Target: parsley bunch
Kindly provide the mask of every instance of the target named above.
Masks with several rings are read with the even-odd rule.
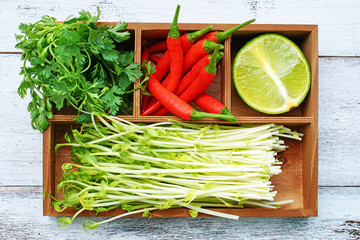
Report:
[[[112,115],[128,113],[132,111],[132,99],[133,83],[143,75],[138,64],[134,63],[134,51],[127,50],[122,43],[130,38],[130,33],[125,30],[127,23],[119,22],[114,26],[96,26],[100,16],[99,7],[97,16],[92,16],[89,12],[81,11],[78,17],[68,18],[64,23],[56,22],[55,17],[43,16],[40,21],[33,24],[20,24],[19,29],[23,35],[16,35],[17,43],[16,48],[23,50],[22,58],[23,64],[20,74],[25,75],[18,89],[18,93],[23,99],[28,92],[32,99],[28,106],[32,121],[33,128],[43,131],[49,126],[48,119],[53,118],[52,111],[53,105],[59,110],[65,106],[73,106],[80,112],[108,113]],[[81,122],[88,118],[84,114],[76,119]]]

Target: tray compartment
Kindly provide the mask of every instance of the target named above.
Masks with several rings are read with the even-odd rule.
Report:
[[[122,43],[114,43],[117,49],[119,49],[121,44],[121,48],[130,51],[135,51],[134,63],[135,62],[140,62],[136,57],[136,42],[135,42],[137,38],[135,35],[136,35],[136,30],[131,26],[127,26],[127,30],[130,34],[130,39]],[[63,108],[59,110],[54,107],[53,108],[53,112],[55,120],[58,116],[69,116],[70,119],[74,116],[78,114],[78,111],[74,108],[70,106],[64,106]],[[135,93],[132,93],[129,97],[133,99],[133,108],[132,113],[128,114],[120,115],[123,116],[134,116],[135,112]],[[116,22],[103,22],[99,24],[99,26],[107,24],[105,25],[109,26],[116,25]]]
[[[286,151],[279,153],[279,157],[285,162],[282,166],[282,173],[271,178],[276,191],[278,191],[275,201],[287,200],[292,199],[293,203],[285,205],[281,208],[276,210],[270,209],[251,208],[240,209],[218,208],[217,210],[241,216],[303,216],[303,210],[305,206],[304,192],[309,191],[306,188],[306,179],[309,175],[303,171],[305,165],[309,164],[304,160],[304,156],[311,146],[306,145],[310,136],[308,136],[309,124],[296,124],[289,127],[305,134],[304,139],[300,141],[289,139],[284,139],[286,144],[290,147]],[[71,129],[78,128],[79,125],[72,123],[67,123],[53,122],[48,130],[44,134],[44,142],[49,143],[44,150],[44,190],[48,191],[57,198],[61,197],[62,193],[56,191],[56,186],[62,175],[62,171],[61,167],[63,163],[71,162],[71,147],[60,147],[55,155],[54,149],[57,143],[65,143],[64,134]],[[44,215],[55,216],[71,216],[77,211],[70,208],[60,213],[56,212],[51,206],[51,198],[46,194],[44,201]],[[160,211],[156,211],[154,216],[165,217],[173,216],[182,217],[189,216],[188,211],[185,207],[180,209],[172,209]],[[118,209],[102,213],[97,215],[90,211],[84,212],[81,216],[115,216],[125,211]],[[205,217],[205,214],[200,215]]]
[[[232,35],[231,42],[231,63],[229,67],[232,69],[234,59],[238,51],[249,41],[253,38],[265,33],[278,33],[292,40],[303,52],[310,66],[312,78],[312,83],[308,95],[300,105],[286,113],[275,115],[270,115],[259,112],[250,107],[241,99],[236,90],[232,80],[231,83],[231,101],[232,113],[236,116],[249,116],[270,117],[274,116],[293,117],[304,117],[313,116],[312,112],[314,108],[312,100],[317,94],[317,36],[317,27],[313,25],[303,25],[299,26],[295,25],[251,25],[246,30],[238,31]]]
[[[218,63],[216,77],[213,82],[206,91],[209,94],[228,106],[230,105],[229,86],[230,86],[228,81],[230,78],[226,76],[229,74],[227,66],[230,60],[230,42],[231,41],[227,40],[222,43],[224,47],[223,51],[224,55],[223,59]],[[170,25],[166,24],[161,25],[147,28],[141,30],[141,48],[140,52],[142,52],[145,47],[148,47],[157,42],[166,40]],[[181,35],[188,32],[193,32],[211,25],[212,24],[199,24],[195,25],[187,24],[179,24],[179,30]],[[162,120],[166,120],[169,116],[174,116],[173,114],[169,113],[164,116],[156,117],[148,116],[144,117],[140,116],[140,111],[139,113],[139,117],[144,118],[146,122],[146,118]],[[224,31],[224,27],[213,25],[214,26],[213,30]],[[201,110],[201,108],[197,106],[193,103],[189,103],[197,110]],[[143,95],[144,94],[140,93],[140,106],[141,104]],[[163,54],[156,54],[160,56]]]

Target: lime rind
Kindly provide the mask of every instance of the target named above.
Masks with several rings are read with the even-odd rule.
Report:
[[[311,76],[310,67],[303,53],[298,46],[289,39],[279,34],[273,33],[267,33],[256,37],[251,40],[244,45],[236,55],[234,59],[233,68],[233,79],[234,85],[239,95],[246,104],[260,112],[271,114],[279,114],[290,111],[291,109],[296,107],[300,105],[303,101],[308,93],[311,83]],[[236,76],[237,65],[241,63],[240,59],[244,52],[250,51],[252,54],[251,49],[254,47],[261,41],[268,38],[284,41],[284,44],[288,44],[291,49],[295,51],[296,54],[302,63],[305,68],[306,83],[303,87],[302,91],[296,99],[286,99],[283,106],[279,106],[275,108],[263,107],[259,104],[255,103],[253,100],[249,100],[242,91],[238,83]],[[279,85],[279,89],[281,88]]]

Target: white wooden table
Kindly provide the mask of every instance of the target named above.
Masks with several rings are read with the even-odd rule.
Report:
[[[104,0],[100,1],[91,0],[69,1],[63,0],[55,2],[47,0],[0,0],[0,130],[0,239],[164,239],[360,239],[360,84],[360,0],[319,0],[226,0],[174,1],[170,0],[144,1],[137,0],[127,1]],[[42,15],[47,14],[61,20],[71,14],[77,14],[80,10],[85,9],[95,13],[97,4],[102,10],[102,21],[153,22],[170,22],[177,2],[182,6],[179,22],[208,23],[239,23],[252,18],[257,18],[256,23],[303,24],[319,24],[319,216],[312,218],[242,218],[238,221],[215,218],[154,218],[150,219],[138,218],[124,218],[104,225],[86,234],[81,226],[82,218],[78,218],[73,224],[66,228],[59,228],[53,218],[42,216],[42,135],[30,127],[30,119],[26,107],[29,99],[21,100],[16,91],[22,78],[19,74],[21,64],[20,55],[16,54],[14,33],[18,32],[17,27],[22,22],[28,23],[38,21]]]

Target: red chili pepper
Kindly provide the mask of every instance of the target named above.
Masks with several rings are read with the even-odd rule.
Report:
[[[168,34],[167,41],[168,52],[170,63],[170,70],[169,77],[170,79],[168,83],[166,88],[171,92],[175,91],[178,85],[181,78],[182,73],[183,61],[183,54],[181,41],[177,23],[180,7],[178,4],[173,21]],[[145,116],[152,113],[162,106],[158,100],[157,102],[148,107],[143,111],[141,115]],[[155,78],[158,79],[155,71]]]
[[[157,102],[156,98],[152,97],[149,103],[148,102],[148,106],[149,106]],[[165,85],[164,87],[166,88]]]
[[[207,89],[210,84],[212,83],[216,76],[216,71],[217,61],[215,60],[221,60],[217,58],[220,46],[218,45],[210,56],[209,64],[207,65],[201,70],[196,78],[190,85],[180,96],[184,101],[190,102],[198,96]]]
[[[212,52],[215,47],[220,44],[217,44],[209,40],[203,40],[200,42],[198,42],[190,48],[184,57],[183,72],[182,76],[183,75],[187,73],[200,59]],[[161,83],[165,86],[169,81],[168,77]],[[222,45],[220,45],[220,49],[224,49]]]
[[[162,58],[157,55],[152,54],[148,56],[150,57],[149,58],[153,63],[158,64],[161,59]],[[150,96],[150,99],[145,107],[144,105],[144,108],[141,108],[141,113],[143,113],[148,105],[151,104],[152,104],[157,101],[156,100],[154,97]],[[167,78],[164,80],[168,79],[168,80],[171,78]],[[165,85],[164,85],[165,87],[167,86]]]
[[[198,96],[198,97],[194,99],[195,104],[196,104],[200,107],[205,111],[211,113],[221,114],[232,115],[225,105],[212,96],[204,92],[203,93]]]
[[[219,44],[214,43],[213,41],[207,40],[201,40],[194,44],[187,52],[184,57],[183,71],[183,75],[184,74],[191,69],[191,67],[203,57],[210,53],[218,46],[223,50],[224,46]]]
[[[189,71],[184,75],[180,81],[179,85],[176,91],[175,90],[175,94],[179,96],[191,83],[196,77],[202,68],[204,68],[209,62],[209,58],[208,60],[209,54],[202,58],[192,67],[190,71]],[[168,76],[162,83],[163,86],[166,87],[170,79]],[[221,59],[223,55],[223,53],[221,52],[219,52],[218,55]],[[221,54],[221,58],[220,56]]]
[[[194,32],[188,33],[183,34],[180,38],[183,51],[183,53],[186,53],[195,41],[213,28],[213,26],[209,26],[205,28]],[[166,51],[161,58],[159,62],[156,67],[156,72],[154,73],[157,78],[161,80],[165,75],[168,71],[170,67],[170,62],[169,55],[168,51]]]
[[[186,51],[191,48],[192,43],[194,41],[205,33],[212,29],[212,25],[198,31],[184,34],[180,37],[181,39],[183,51]],[[196,76],[200,69],[204,67],[209,63],[207,58],[205,58],[206,62],[205,60],[202,64],[198,66],[198,70],[196,73],[195,71],[187,77],[188,80],[186,80],[178,88],[180,87],[181,92],[177,91],[176,95],[180,95],[191,83],[189,80],[193,80]],[[168,58],[168,52],[167,52],[160,58],[155,55],[150,55],[149,58],[155,62],[159,65],[163,58]],[[156,109],[160,108],[159,104],[153,99],[148,102],[148,107],[145,108],[147,109],[157,108]],[[210,42],[205,42],[205,51],[212,51],[217,45]],[[146,111],[145,109],[140,111],[144,117],[145,116],[150,114],[156,110],[150,110]],[[168,76],[162,83],[163,86],[167,87],[170,80],[170,76]],[[202,52],[195,58],[200,58],[204,52]],[[194,63],[189,62],[189,66]],[[195,56],[192,53],[191,56]],[[190,55],[189,56],[189,60],[190,61]],[[182,79],[180,83],[183,81]],[[150,113],[146,112],[150,111]],[[159,75],[156,76],[159,77]]]
[[[180,5],[178,5],[175,14],[174,19],[169,31],[167,39],[167,44],[170,61],[170,70],[169,75],[170,79],[168,84],[166,88],[173,93],[178,86],[181,77],[183,65],[183,54],[182,45],[179,32],[177,23],[180,7]]]
[[[179,85],[175,92],[175,93],[178,97],[191,83],[196,77],[202,68],[204,68],[209,62],[209,54],[205,56],[196,63],[187,74],[185,74],[180,81]],[[166,87],[170,79],[167,77],[162,83],[163,86]]]
[[[160,57],[156,55],[151,54],[150,56],[149,54],[149,59],[156,64],[158,64],[161,58],[162,57]]]
[[[188,33],[186,33],[181,36],[182,40],[183,51],[186,52],[196,40],[197,39],[202,36],[206,33],[210,31],[213,27],[214,26],[209,26],[205,28],[194,32]],[[166,41],[161,41],[154,44],[148,48],[150,54],[167,50],[167,46]]]
[[[200,95],[200,94],[204,92],[213,81],[216,75],[216,70],[217,60],[221,60],[217,57],[219,49],[219,46],[217,46],[213,54],[209,56],[210,60],[209,59],[209,64],[202,68],[199,72],[196,78],[190,85],[180,96],[180,98],[186,102],[190,102]],[[158,116],[166,114],[169,111],[165,108],[161,108],[152,115]]]
[[[180,81],[179,85],[175,92],[176,95],[178,96],[186,90],[186,89],[192,82],[197,76],[201,70],[202,69],[207,65],[209,64],[209,57],[210,55],[208,54],[201,59],[192,67],[190,71],[186,72],[188,73],[184,75]],[[217,59],[216,62],[217,62],[225,55],[221,52],[220,51],[217,55]],[[162,83],[163,86],[166,87],[168,83],[169,79],[170,78],[166,78]]]
[[[233,28],[223,32],[215,31],[209,33],[200,38],[200,40],[209,40],[213,41],[217,43],[221,43],[223,41],[233,33],[239,29],[255,21],[255,19],[252,19],[236,26]]]
[[[170,64],[170,60],[168,51],[166,51],[163,55],[158,63],[155,68],[157,70],[152,74],[154,74],[156,78],[162,80],[165,75],[168,72]]]
[[[147,95],[143,95],[143,100],[141,106],[141,113],[143,113],[147,107],[147,106],[156,102],[157,101],[154,97]],[[153,63],[158,64],[161,58],[162,57],[160,57],[156,55],[152,54],[148,56],[150,57],[149,58]],[[166,78],[165,80],[169,80],[167,82],[171,79],[170,78]],[[168,84],[164,85],[166,87],[167,85]]]
[[[144,50],[142,54],[141,61],[142,64],[143,62],[144,61],[148,62],[149,60],[149,52],[147,48],[144,48]]]
[[[147,95],[143,95],[141,106],[141,112],[143,112],[148,104],[150,100],[151,96]],[[147,48],[144,48],[144,50],[142,54],[141,61],[142,64],[144,61],[147,62],[149,61],[149,52]]]
[[[186,90],[198,75],[202,69],[203,69],[210,63],[211,55],[207,55],[201,59],[192,67],[190,71],[188,71],[186,75],[180,80],[180,83],[178,87],[175,92],[176,95],[179,96]],[[216,63],[220,61],[223,57],[224,55],[222,52],[218,52],[216,56]]]
[[[183,34],[181,37],[182,46],[184,54],[188,51],[198,38],[202,37],[205,34],[211,30],[212,30],[213,26],[209,25],[211,26],[209,26],[197,31]]]
[[[197,111],[189,104],[165,88],[160,83],[152,73],[148,81],[148,88],[152,93],[154,97],[158,99],[163,106],[171,111],[175,115],[183,119],[188,120],[195,120],[204,118],[208,117],[213,118],[217,118],[222,119],[228,121],[237,122],[237,118],[233,116],[221,114],[208,113],[204,112]]]
[[[166,41],[161,41],[159,42],[158,42],[154,44],[148,48],[150,54],[159,52],[167,50],[167,46]]]
[[[141,110],[141,113],[145,111],[146,108],[150,102],[152,98],[152,96],[150,95],[143,95],[142,100],[141,107],[140,112]]]

